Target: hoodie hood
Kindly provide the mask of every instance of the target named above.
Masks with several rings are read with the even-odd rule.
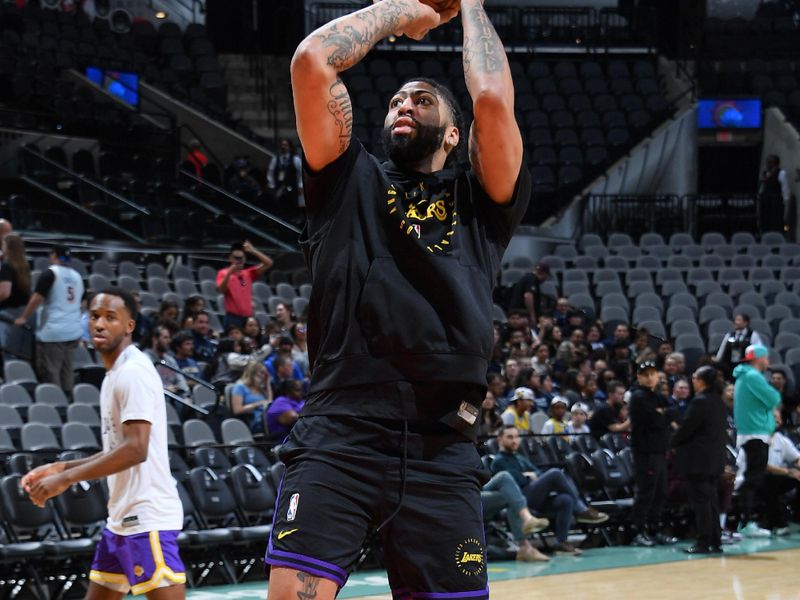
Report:
[[[738,378],[745,374],[747,371],[755,369],[750,364],[746,363],[741,363],[734,368],[733,373],[734,378]]]

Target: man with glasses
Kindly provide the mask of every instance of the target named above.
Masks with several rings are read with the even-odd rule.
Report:
[[[216,279],[217,292],[224,294],[225,316],[223,326],[226,328],[232,325],[243,327],[248,317],[253,316],[252,295],[252,288],[253,282],[259,279],[273,264],[273,260],[269,257],[255,248],[249,241],[233,243],[229,257],[231,265],[218,271]],[[250,253],[259,260],[260,264],[252,267],[245,267],[246,254]]]

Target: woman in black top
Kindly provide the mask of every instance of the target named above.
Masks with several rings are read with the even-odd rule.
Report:
[[[685,551],[691,554],[721,553],[721,535],[718,495],[719,479],[725,468],[727,432],[727,412],[718,390],[718,374],[715,368],[703,365],[691,376],[695,392],[681,425],[673,436],[672,445],[676,451],[676,465],[687,477],[690,503],[695,515],[698,542]]]
[[[26,256],[24,243],[21,237],[15,234],[9,234],[4,237],[2,242],[3,260],[0,270],[0,310],[15,308],[27,305],[30,294],[31,285],[30,272]]]

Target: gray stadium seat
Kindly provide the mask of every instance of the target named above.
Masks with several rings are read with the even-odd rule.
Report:
[[[688,287],[683,280],[673,280],[664,282],[661,287],[661,295],[666,298],[670,298],[672,296],[676,294],[683,293],[688,293],[689,291]]]
[[[38,384],[38,379],[30,363],[18,360],[10,360],[5,363],[4,372],[6,383],[17,383],[23,385]]]
[[[763,312],[766,308],[767,304],[766,301],[762,295],[756,292],[746,292],[741,294],[738,298],[739,303],[744,304],[751,304],[760,308]]]
[[[705,300],[705,305],[714,305],[721,306],[727,309],[729,313],[733,311],[733,307],[734,307],[732,299],[727,294],[721,293],[712,293],[707,296]]]
[[[636,322],[637,327],[647,329],[650,334],[657,337],[662,339],[666,339],[666,332],[665,328],[663,324],[660,320],[647,320],[647,321]]]
[[[693,267],[693,261],[689,257],[682,255],[673,255],[668,258],[667,263],[667,267],[671,269],[676,269],[682,271],[687,271]]]
[[[716,319],[729,319],[731,316],[725,308],[717,305],[704,305],[700,310],[698,317],[698,323],[702,326],[706,325]]]
[[[629,267],[629,261],[621,256],[610,256],[605,259],[604,264],[605,268],[614,270],[621,273],[627,271]]]
[[[785,320],[794,318],[792,310],[789,306],[775,304],[768,306],[765,312],[764,319],[769,322],[774,332],[777,326]]]
[[[290,302],[297,296],[296,292],[293,286],[287,283],[277,283],[275,291],[277,295],[284,298]]]
[[[729,283],[728,288],[728,293],[735,301],[740,296],[746,293],[751,293],[755,292],[755,285],[752,281],[746,280],[737,280]]]
[[[99,398],[99,390],[93,385],[86,383],[77,383],[73,389],[73,399],[76,404],[86,404],[92,406],[99,406],[100,403]]]
[[[721,233],[715,232],[708,232],[703,234],[700,241],[701,245],[709,247],[710,246],[718,246],[722,245],[727,244],[725,237]]]
[[[679,320],[690,321],[694,322],[695,318],[695,315],[693,311],[690,307],[678,305],[668,307],[665,317],[666,324],[670,325]]]
[[[640,270],[656,271],[662,267],[662,260],[657,257],[651,255],[647,255],[638,257],[635,262],[635,267]]]
[[[640,247],[646,247],[660,245],[664,245],[664,240],[661,234],[653,232],[645,232],[640,238],[639,243]]]
[[[775,338],[773,345],[773,348],[783,354],[786,351],[791,349],[800,348],[800,336],[796,333],[781,331]]]
[[[164,295],[172,292],[168,281],[166,278],[156,277],[148,277],[147,284],[148,291],[158,298],[162,298]]]
[[[124,290],[131,292],[137,292],[137,293],[142,291],[140,283],[138,279],[131,277],[127,275],[121,275],[118,279],[118,286]]]
[[[175,279],[174,284],[176,293],[185,298],[195,295],[199,295],[199,291],[193,279]]]
[[[644,293],[655,293],[655,289],[653,283],[649,281],[634,281],[628,284],[628,288],[627,293],[628,298],[635,298],[640,295]]]
[[[696,314],[698,311],[698,303],[696,299],[693,295],[686,293],[678,293],[670,297],[670,306],[676,306],[681,305],[691,307]]]
[[[242,420],[235,418],[230,418],[223,421],[221,429],[222,435],[222,440],[224,444],[237,446],[246,445],[250,445],[254,443],[254,438],[249,428]]]
[[[21,446],[22,450],[32,452],[57,452],[62,449],[51,427],[40,423],[26,423],[21,430]]]
[[[614,305],[604,306],[601,310],[600,319],[607,324],[610,322],[629,323],[628,311],[623,307]]]
[[[781,232],[772,231],[770,232],[766,232],[762,234],[761,243],[767,245],[775,247],[783,245],[785,242],[784,234]]]
[[[699,266],[713,271],[717,271],[722,269],[726,267],[726,261],[722,257],[715,255],[707,255],[702,256],[699,260]]]
[[[595,291],[596,296],[602,298],[607,295],[612,294],[623,294],[623,289],[621,283],[618,281],[604,281],[597,284]]]
[[[687,273],[687,277],[686,280],[687,284],[696,286],[699,282],[706,281],[713,281],[714,279],[712,274],[710,270],[702,267],[691,268]]]
[[[96,452],[100,450],[100,445],[90,425],[80,422],[68,422],[61,428],[62,441],[62,445],[65,450],[75,450],[89,452]]]
[[[763,318],[764,311],[759,307],[752,304],[740,303],[735,306],[732,313],[735,317],[736,314],[745,314],[752,320],[757,318],[759,319]]]
[[[0,384],[0,403],[11,406],[27,414],[28,407],[33,403],[27,390],[21,385],[13,383]]]
[[[661,270],[656,273],[656,282],[659,286],[668,281],[684,281],[682,273],[680,270],[673,268],[666,268]]]
[[[690,234],[681,232],[673,233],[670,237],[669,246],[675,248],[680,248],[689,245],[694,244],[694,240]]]
[[[138,267],[133,261],[123,260],[119,262],[117,268],[119,277],[124,276],[130,277],[139,281],[142,279],[141,273]]]
[[[581,293],[590,294],[590,288],[588,282],[578,281],[571,281],[565,282],[562,286],[562,294],[568,297],[574,294]]]
[[[694,335],[701,337],[700,328],[694,320],[677,320],[670,325],[670,336],[676,338],[682,335]]]
[[[217,270],[212,267],[208,265],[202,265],[198,268],[197,277],[198,281],[210,281],[215,282],[216,278]]]
[[[562,279],[563,283],[570,282],[580,282],[584,283],[589,284],[589,277],[584,271],[575,269],[570,269],[563,272]]]
[[[695,295],[699,298],[703,298],[707,296],[712,293],[722,293],[722,288],[718,282],[714,281],[699,281],[695,287]]]
[[[636,297],[635,302],[635,306],[649,306],[657,309],[663,315],[664,305],[661,297],[656,294],[650,293],[643,293]]]
[[[785,305],[791,309],[795,317],[800,317],[800,296],[793,292],[780,292],[775,297],[774,303],[780,305]]]
[[[674,346],[676,351],[682,352],[689,348],[697,348],[705,350],[705,345],[701,337],[698,335],[689,333],[691,334],[683,334],[676,337]]]
[[[147,263],[146,270],[146,275],[148,279],[152,277],[156,277],[164,279],[168,279],[168,275],[165,268],[163,264],[155,262]]]
[[[768,305],[772,305],[777,294],[786,290],[782,282],[774,280],[761,281],[758,287],[759,291],[765,299]]]
[[[52,428],[57,430],[61,428],[63,424],[62,420],[54,406],[46,404],[34,404],[28,408],[28,423],[39,423],[44,424]]]
[[[198,419],[189,419],[183,423],[183,435],[185,445],[190,448],[194,448],[206,445],[213,445],[218,443],[210,426],[205,422]]]
[[[661,321],[662,313],[657,307],[640,305],[634,308],[631,319],[634,324],[640,324],[647,321]]]
[[[35,403],[48,404],[57,407],[66,407],[68,404],[68,400],[63,390],[57,385],[49,383],[45,383],[37,385],[35,392]]]
[[[591,256],[579,256],[575,258],[574,264],[575,268],[580,269],[586,271],[592,271],[598,268],[598,264],[597,259]]]

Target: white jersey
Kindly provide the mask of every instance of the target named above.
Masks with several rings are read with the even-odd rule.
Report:
[[[169,465],[166,409],[161,380],[151,361],[137,347],[131,345],[122,352],[103,381],[100,395],[103,451],[108,452],[122,443],[122,423],[133,420],[141,420],[151,423],[147,460],[141,463],[108,477],[109,499],[107,528],[113,533],[124,536],[158,530],[181,530],[183,523],[182,505]]]

